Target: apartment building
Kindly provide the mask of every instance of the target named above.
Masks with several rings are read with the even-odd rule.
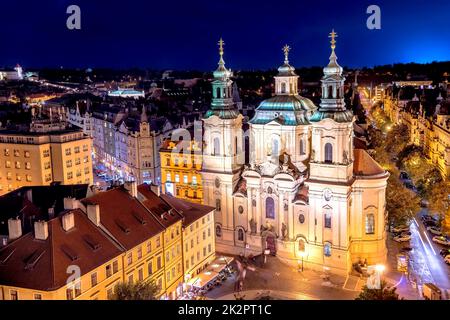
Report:
[[[47,185],[53,182],[60,182],[64,184],[93,184],[92,163],[91,156],[92,150],[91,139],[79,130],[65,130],[46,132],[15,131],[5,130],[0,132],[0,195],[24,186]]]

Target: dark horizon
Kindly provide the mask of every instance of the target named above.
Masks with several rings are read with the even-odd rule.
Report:
[[[95,2],[84,0],[73,1],[63,0],[46,3],[27,0],[19,0],[0,4],[1,11],[7,13],[0,21],[0,34],[5,44],[0,52],[0,65],[9,67],[19,63],[26,69],[57,68],[61,66],[67,69],[104,68],[115,69],[196,70],[207,72],[216,69],[218,59],[217,42],[221,36],[225,42],[225,64],[233,70],[268,70],[277,68],[283,62],[282,47],[285,43],[291,46],[290,61],[295,68],[323,66],[327,64],[330,51],[328,33],[334,28],[338,34],[336,51],[339,63],[351,69],[405,63],[427,63],[450,60],[450,26],[447,22],[450,17],[450,3],[444,0],[430,1],[413,0],[406,4],[380,0],[376,4],[381,8],[381,30],[370,30],[365,26],[368,15],[365,10],[371,3],[366,1],[352,2],[319,1],[314,3],[302,1],[286,1],[283,5],[256,1],[220,0],[213,2],[204,0],[188,1],[172,0],[154,3],[142,0],[130,0],[124,5],[114,1],[99,0]],[[73,3],[81,7],[81,30],[66,29],[67,7]]]

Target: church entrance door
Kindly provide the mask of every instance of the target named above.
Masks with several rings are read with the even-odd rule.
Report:
[[[270,250],[270,254],[274,256],[276,255],[276,246],[275,237],[270,235],[269,234],[266,238],[266,248]]]

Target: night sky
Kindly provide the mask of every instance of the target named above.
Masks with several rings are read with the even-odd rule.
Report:
[[[292,47],[290,62],[297,67],[327,64],[329,53],[328,33],[334,28],[338,34],[336,51],[341,65],[353,67],[370,66],[400,62],[425,62],[450,60],[450,0],[426,1],[411,0],[397,1],[378,0],[364,1],[297,1],[213,0],[178,1],[172,0],[129,0],[123,1],[101,0],[0,0],[0,66],[12,66],[19,63],[25,67],[112,67],[116,68],[141,67],[160,69],[184,69],[213,70],[217,63],[217,41],[222,36],[225,42],[225,61],[232,70],[277,68],[282,62],[283,57],[281,49],[285,43]],[[81,30],[67,30],[66,25],[66,7],[75,3],[81,7]],[[375,3],[381,7],[381,30],[369,30],[366,26],[366,7]]]

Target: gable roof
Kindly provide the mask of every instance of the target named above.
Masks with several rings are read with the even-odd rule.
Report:
[[[387,173],[364,149],[354,149],[354,158],[353,171],[355,175],[360,176],[372,176],[385,174]]]

